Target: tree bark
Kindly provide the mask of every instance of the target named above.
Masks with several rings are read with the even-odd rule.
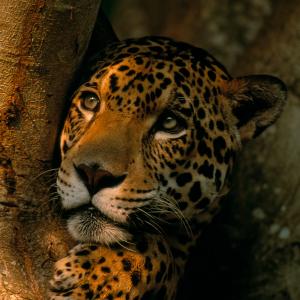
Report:
[[[76,1],[72,0],[57,1],[33,0],[28,1],[10,0],[1,0],[0,5],[0,72],[1,76],[0,83],[0,241],[0,299],[46,299],[46,288],[53,261],[63,256],[73,243],[66,233],[62,222],[52,214],[49,203],[49,176],[38,176],[51,167],[59,125],[61,121],[65,99],[70,85],[87,49],[101,1],[97,0]],[[54,171],[48,173],[54,175]]]

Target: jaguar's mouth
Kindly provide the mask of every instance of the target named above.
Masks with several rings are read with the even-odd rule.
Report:
[[[81,205],[75,208],[68,209],[64,211],[64,216],[68,218],[69,218],[77,214],[86,213],[92,217],[97,217],[107,221],[117,223],[104,214],[91,203],[87,204]]]
[[[91,204],[86,204],[66,211],[65,214],[68,219],[68,227],[69,231],[74,238],[82,242],[96,242],[109,245],[107,244],[119,243],[123,241],[127,241],[131,238],[131,234],[128,232],[128,228],[125,224],[121,224],[113,220],[101,212],[101,211]]]
[[[140,215],[136,212],[130,215],[127,223],[119,223],[103,213],[91,203],[90,203],[65,211],[65,216],[68,220],[68,227],[69,231],[74,238],[82,242],[96,242],[104,244],[108,244],[119,243],[123,241],[128,241],[132,236],[141,232],[154,233],[158,233],[162,231],[161,224],[165,230],[172,228],[172,223],[160,221],[163,224],[151,223],[151,220],[147,220],[144,215]],[[156,220],[159,220],[158,215]]]

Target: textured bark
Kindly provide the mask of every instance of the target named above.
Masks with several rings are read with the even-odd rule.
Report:
[[[0,299],[46,299],[45,290],[53,260],[64,255],[72,243],[59,220],[52,216],[49,204],[49,177],[37,176],[51,167],[58,127],[60,123],[65,99],[70,84],[87,48],[100,4],[98,0],[75,1],[71,0],[57,1],[33,0],[28,1],[10,0],[1,0],[0,5],[0,72],[1,76],[0,83],[0,277]]]

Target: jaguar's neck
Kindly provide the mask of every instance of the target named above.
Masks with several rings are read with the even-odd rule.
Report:
[[[224,198],[224,194],[216,199],[208,209],[200,214],[197,219],[192,219],[189,223],[183,224],[172,230],[165,239],[168,246],[173,257],[175,265],[178,265],[182,272],[184,271],[184,267],[189,257],[191,252],[196,245],[197,242],[203,231],[212,220],[213,218],[218,212],[220,208],[220,200]]]

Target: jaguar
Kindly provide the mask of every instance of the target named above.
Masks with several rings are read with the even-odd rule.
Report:
[[[95,56],[79,87],[73,96],[61,136],[61,151],[62,161],[58,172],[57,187],[63,208],[68,215],[67,226],[72,237],[80,243],[69,251],[68,256],[56,262],[51,285],[51,300],[82,299],[170,300],[176,298],[176,289],[191,251],[204,228],[218,211],[222,200],[227,192],[236,155],[245,143],[258,135],[278,118],[286,101],[287,90],[285,84],[276,77],[264,74],[232,77],[221,63],[204,50],[185,43],[162,37],[145,37],[117,42],[110,45]]]

